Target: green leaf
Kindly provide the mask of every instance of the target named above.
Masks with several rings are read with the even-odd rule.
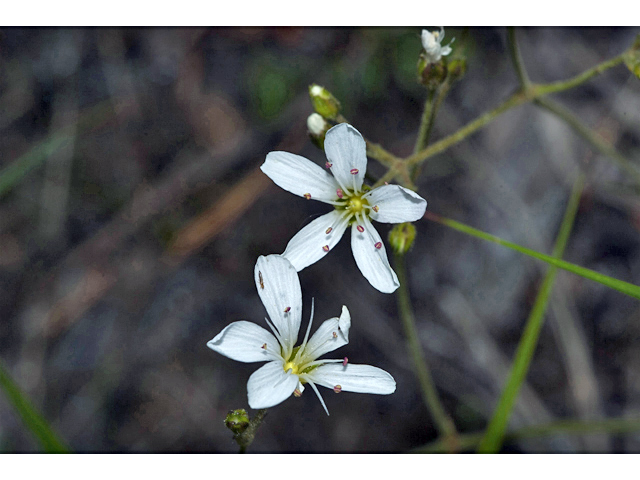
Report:
[[[526,378],[544,320],[549,297],[554,283],[557,270],[557,266],[551,266],[547,271],[526,324],[516,352],[514,361],[505,387],[485,433],[477,448],[479,453],[494,453],[499,451],[503,443],[510,415],[514,406],[522,384]],[[585,180],[581,174],[574,185],[555,244],[553,251],[553,258],[557,259],[562,258],[576,215]]]
[[[65,446],[53,431],[47,422],[33,407],[27,398],[13,380],[0,361],[0,387],[5,393],[8,399],[22,419],[25,424],[37,438],[44,452],[51,453],[70,453],[69,449]]]
[[[610,277],[587,268],[576,265],[502,239],[496,236],[487,233],[451,219],[445,218],[427,211],[425,214],[425,218],[436,222],[472,236],[501,245],[529,256],[543,261],[549,264],[568,271],[601,284],[625,294],[640,300],[640,287],[630,283]]]

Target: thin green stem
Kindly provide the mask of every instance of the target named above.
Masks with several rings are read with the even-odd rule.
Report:
[[[415,372],[421,387],[423,398],[435,422],[440,435],[447,439],[450,444],[455,443],[457,432],[454,423],[442,406],[427,363],[420,345],[410,298],[404,255],[395,254],[395,263],[396,271],[400,285],[396,292],[399,314],[402,320],[407,342],[408,349],[415,368]]]
[[[613,278],[599,273],[584,267],[579,266],[566,261],[557,259],[553,257],[502,239],[496,236],[487,233],[451,219],[446,218],[427,211],[424,218],[441,224],[472,236],[501,245],[524,254],[543,261],[598,283],[640,300],[640,287],[636,285]]]
[[[524,65],[516,39],[515,28],[513,27],[508,27],[507,30],[508,45],[511,58],[518,76],[519,82],[523,90],[526,91],[530,85],[530,81]]]
[[[536,91],[536,97],[538,97],[571,89],[584,83],[599,74],[624,62],[626,52],[625,52],[613,58],[603,62],[588,70],[570,79],[546,84],[540,84],[535,86]]]
[[[608,142],[581,122],[579,118],[559,104],[548,98],[537,98],[533,103],[553,114],[570,126],[575,132],[583,138],[594,148],[602,154],[611,158],[618,164],[618,166],[634,177],[637,182],[640,182],[640,169],[622,155]]]
[[[478,447],[478,451],[482,453],[494,453],[499,451],[502,445],[510,416],[518,396],[521,386],[525,379],[538,342],[539,335],[543,324],[550,294],[554,283],[557,271],[557,266],[549,266],[524,329],[507,382],[484,436]],[[561,259],[568,241],[578,208],[584,184],[584,177],[580,174],[574,185],[553,250],[553,258]]]
[[[234,438],[240,447],[239,453],[246,453],[246,450],[251,444],[254,440],[256,432],[258,428],[261,424],[267,412],[267,409],[259,409],[253,419],[251,419],[247,428],[241,433],[235,436]]]
[[[510,442],[528,438],[532,438],[559,435],[617,434],[626,434],[640,431],[640,418],[614,418],[602,420],[589,421],[565,420],[539,425],[529,426],[507,433],[505,440]],[[477,446],[483,436],[482,432],[466,434],[459,434],[458,442],[461,451],[470,450]],[[431,443],[413,450],[412,453],[437,453],[449,451],[449,444],[443,439],[439,439]]]
[[[28,399],[11,377],[0,361],[0,387],[5,393],[9,401],[20,416],[27,427],[34,435],[38,440],[44,452],[51,453],[70,453],[69,450],[54,432],[46,420],[37,412]]]
[[[444,151],[453,145],[463,140],[481,128],[485,126],[501,114],[510,109],[527,102],[531,99],[517,91],[497,107],[487,112],[452,134],[432,144],[419,152],[413,154],[405,159],[405,164],[409,167],[422,163],[428,158]]]
[[[424,149],[428,144],[428,139],[432,124],[434,119],[432,113],[434,103],[435,93],[436,93],[435,89],[429,89],[420,123],[418,135],[414,149],[414,154]]]

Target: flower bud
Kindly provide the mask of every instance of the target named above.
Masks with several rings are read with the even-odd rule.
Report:
[[[341,109],[341,104],[330,92],[323,87],[316,84],[309,85],[309,93],[314,110],[324,118],[335,120]]]
[[[640,79],[640,35],[637,35],[633,45],[626,53],[624,57],[625,64],[629,69],[636,77]]]
[[[461,57],[462,58],[455,58],[450,61],[447,66],[449,78],[452,83],[459,80],[463,77],[466,72],[467,64],[466,59]]]
[[[402,255],[406,253],[412,246],[416,236],[416,227],[411,223],[406,223],[396,224],[389,233],[389,242],[395,253]]]
[[[326,133],[331,126],[320,114],[316,113],[312,113],[307,120],[308,133],[310,138],[313,143],[321,149],[325,148],[324,147],[324,141]]]
[[[427,56],[421,53],[418,62],[418,82],[422,84],[430,90],[434,90],[444,82],[447,76],[447,67],[446,60],[442,59],[435,63],[429,63]]]
[[[245,431],[249,424],[249,417],[245,409],[238,409],[236,410],[231,410],[226,417],[224,422],[227,428],[228,428],[235,434],[233,435],[238,435]]]

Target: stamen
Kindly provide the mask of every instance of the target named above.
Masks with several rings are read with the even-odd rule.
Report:
[[[291,309],[292,308],[288,306],[288,307],[285,308],[284,313],[288,313]]]
[[[342,389],[341,385],[336,385],[333,387],[333,391],[336,393],[340,393],[342,390]]]
[[[363,227],[360,225],[358,225],[357,228],[358,231],[362,233],[363,231],[364,233],[364,227]]]
[[[359,172],[359,170],[355,168],[354,168],[350,170],[350,173],[353,175],[357,175]]]
[[[374,245],[376,249],[381,249],[382,245],[382,243],[380,242],[376,242],[378,243],[374,243],[376,244]]]
[[[329,413],[325,403],[317,388],[313,382],[310,381],[308,382],[318,397],[322,405],[326,412],[328,416],[329,414]]]
[[[328,170],[329,169],[333,166],[332,165],[331,163],[327,161],[325,164],[325,166]]]
[[[343,364],[344,367],[346,367],[348,363],[348,357],[344,357]]]
[[[326,235],[330,234],[333,229],[334,228],[330,227],[325,231],[325,234],[328,234]]]
[[[300,360],[307,344],[312,323],[314,314],[314,306],[315,304],[313,296],[312,299],[312,304],[310,318],[308,326],[303,342],[300,347],[298,351],[294,360],[295,363],[300,363]]]
[[[389,185],[389,183],[385,181],[384,183],[385,185]]]
[[[264,343],[261,348],[265,350],[267,349],[267,343]]]
[[[342,199],[344,197],[344,193],[342,189],[337,189],[336,191],[338,198]]]
[[[263,289],[264,289],[264,285],[263,278],[261,271],[259,271],[259,280],[260,288]]]
[[[330,249],[328,245],[326,245],[322,247],[323,251],[325,252],[329,252]]]
[[[306,193],[302,196],[308,200],[312,199],[311,198],[311,194],[310,193]]]
[[[333,334],[333,338],[337,338],[337,334],[334,330]]]
[[[296,397],[300,397],[302,393],[297,387],[292,394]]]
[[[372,207],[373,211],[377,213],[379,211],[379,207],[376,205],[375,205]]]

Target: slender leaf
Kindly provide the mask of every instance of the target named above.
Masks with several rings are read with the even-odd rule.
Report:
[[[44,452],[51,453],[69,453],[68,449],[53,431],[47,422],[33,407],[27,398],[13,380],[0,361],[0,387],[5,393],[9,401],[21,417],[23,421],[28,428],[37,438]]]
[[[514,406],[522,384],[526,377],[538,340],[544,320],[548,302],[557,271],[557,266],[549,266],[525,326],[506,385],[485,433],[478,447],[478,451],[482,453],[494,453],[499,451],[503,442],[510,415]],[[559,259],[563,254],[568,241],[578,208],[584,184],[583,176],[581,174],[574,185],[555,244],[553,251],[553,258]]]

